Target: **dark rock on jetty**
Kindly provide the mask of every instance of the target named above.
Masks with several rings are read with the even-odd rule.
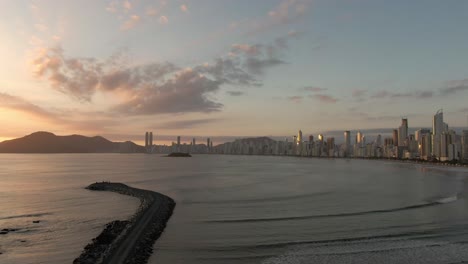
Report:
[[[86,189],[98,191],[110,191],[139,198],[141,203],[137,211],[131,218],[126,221],[114,221],[107,224],[105,228],[99,236],[93,239],[91,243],[86,246],[80,256],[74,260],[73,264],[137,264],[146,263],[153,251],[153,244],[159,238],[172,214],[175,204],[174,200],[166,196],[156,192],[134,188],[128,186],[120,183],[101,182],[92,184]]]
[[[173,153],[171,153],[165,157],[192,157],[189,153],[185,153],[175,152]]]

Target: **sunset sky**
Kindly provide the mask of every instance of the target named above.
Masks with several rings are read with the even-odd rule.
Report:
[[[22,136],[40,130],[60,134],[102,135],[113,140],[132,140],[141,142],[145,131],[153,131],[158,142],[166,142],[169,136],[223,137],[228,136],[292,136],[299,128],[307,134],[329,131],[397,127],[402,116],[408,117],[410,127],[430,127],[432,115],[440,108],[444,108],[444,118],[450,126],[467,126],[468,108],[468,1],[414,0],[176,0],[130,0],[126,1],[70,0],[0,0],[0,119],[1,125],[0,140]]]

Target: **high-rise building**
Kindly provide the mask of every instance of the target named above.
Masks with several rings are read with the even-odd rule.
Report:
[[[375,142],[377,147],[380,147],[382,144],[382,138],[380,134],[377,136],[377,137]]]
[[[403,117],[402,122],[398,130],[398,146],[405,146],[406,144],[406,140],[408,136],[408,119],[404,118]]]
[[[441,109],[436,112],[436,113],[433,117],[433,121],[432,142],[432,154],[438,159],[440,159],[442,150],[441,148],[442,134],[446,129],[446,125],[443,121],[443,110]]]
[[[300,129],[298,132],[297,138],[297,142],[302,142],[303,138],[302,137],[302,132]]]
[[[396,129],[393,130],[393,134],[392,137],[393,135],[393,140],[394,146],[398,146],[398,130]]]
[[[210,138],[207,138],[207,151],[210,152]]]
[[[327,144],[328,156],[330,157],[334,157],[335,143],[334,137],[331,137],[327,138]]]
[[[441,135],[444,130],[443,114],[443,110],[441,109],[439,109],[433,117],[433,130],[432,130],[434,135]]]
[[[429,134],[430,132],[430,130],[428,129],[424,129],[422,128],[418,130],[415,133],[415,139],[420,145],[422,142],[422,136],[425,134]]]
[[[351,142],[350,139],[350,131],[345,131],[344,134],[344,142],[345,148],[344,153],[345,157],[348,157],[350,153]]]
[[[364,137],[362,133],[360,132],[362,131],[358,131],[356,135],[356,145],[358,145],[358,147],[362,147],[364,145],[363,142]]]
[[[150,132],[149,137],[149,147],[152,147],[153,145],[153,132]]]
[[[431,134],[429,133],[422,135],[421,144],[421,152],[420,157],[425,160],[427,160],[431,159],[432,155],[432,143]]]
[[[147,131],[145,134],[145,148],[147,148],[149,144],[149,134]]]
[[[464,130],[462,134],[462,140],[461,138],[462,144],[462,159],[466,162],[468,162],[468,130]]]
[[[298,134],[296,140],[296,155],[300,155],[300,156],[302,155],[303,147],[302,131],[300,130],[299,129]]]

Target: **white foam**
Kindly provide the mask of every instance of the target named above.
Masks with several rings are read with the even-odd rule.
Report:
[[[453,202],[458,200],[458,195],[455,195],[453,196],[442,198],[436,201],[437,203],[441,203],[444,204]]]

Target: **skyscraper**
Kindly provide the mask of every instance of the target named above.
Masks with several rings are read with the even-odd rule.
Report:
[[[364,145],[363,141],[364,135],[360,132],[362,131],[358,131],[356,135],[356,145],[357,143],[358,147],[362,147]]]
[[[145,134],[145,148],[147,148],[149,144],[149,134],[147,131]]]
[[[443,110],[441,109],[436,112],[436,113],[433,117],[433,121],[432,142],[432,153],[436,158],[440,159],[441,155],[441,136],[445,129],[445,125],[443,121]]]
[[[345,148],[344,152],[346,158],[347,157],[349,156],[351,143],[350,138],[350,131],[345,131],[344,134],[344,142]]]
[[[150,132],[149,137],[149,147],[152,147],[153,145],[153,132]]]
[[[302,131],[300,130],[299,129],[298,134],[296,140],[297,141],[296,144],[297,144],[296,151],[296,155],[302,155],[303,147]]]
[[[402,122],[398,130],[398,146],[405,146],[406,144],[406,140],[408,136],[408,119],[404,118],[403,117]]]
[[[468,130],[464,130],[462,134],[462,159],[466,162],[468,162]]]
[[[331,137],[327,138],[327,140],[328,156],[330,157],[334,157],[335,143],[334,137]]]
[[[441,109],[439,109],[433,117],[433,134],[436,135],[441,135],[444,130],[443,114],[443,110]]]
[[[393,142],[394,146],[398,146],[398,131],[399,130],[395,129],[393,131]]]

